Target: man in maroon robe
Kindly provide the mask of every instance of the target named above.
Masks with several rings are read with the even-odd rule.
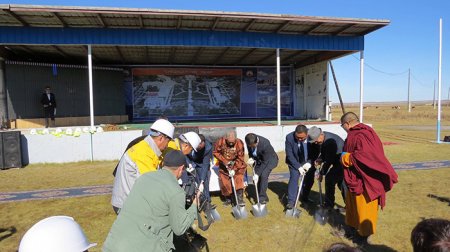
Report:
[[[394,183],[398,183],[398,177],[392,166],[385,156],[381,141],[375,132],[371,127],[359,122],[357,115],[352,112],[348,112],[341,117],[341,126],[347,131],[348,135],[344,145],[341,161],[344,167],[344,177],[348,190],[346,197],[346,224],[356,229],[363,242],[367,242],[367,238],[371,235],[375,233],[379,206],[383,209],[386,201],[386,192],[392,189]]]

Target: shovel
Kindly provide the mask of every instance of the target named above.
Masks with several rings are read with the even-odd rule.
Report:
[[[215,208],[211,208],[210,213],[211,216],[214,221],[216,222],[221,220],[221,217],[216,208],[214,207]]]
[[[322,191],[321,183],[319,180],[319,198],[320,202],[319,209],[315,211],[314,217],[315,221],[319,223],[321,225],[325,225],[327,222],[328,218],[328,214],[327,210],[323,208],[323,204]]]
[[[297,208],[298,203],[301,192],[302,187],[305,176],[302,176],[302,178],[298,189],[298,193],[297,194],[295,203],[294,208],[286,210],[285,217],[298,218],[299,218],[301,211],[298,209]]]
[[[319,200],[320,202],[319,209],[315,211],[314,217],[315,221],[319,223],[320,225],[324,225],[327,223],[328,219],[328,212],[327,210],[323,208],[323,199],[321,182],[320,180],[318,181],[319,187]],[[319,172],[319,174],[322,168],[323,164],[323,163],[320,165]],[[327,173],[331,170],[333,166],[331,165]],[[325,176],[327,175],[326,173]]]
[[[257,187],[258,182],[253,181],[255,186],[256,196],[257,201],[256,204],[252,205],[252,209],[251,211],[255,217],[262,217],[266,216],[268,212],[266,206],[266,204],[260,204],[258,189],[258,185]],[[253,175],[255,175],[255,172],[253,168]]]
[[[239,206],[238,201],[238,199],[235,186],[234,176],[231,177],[232,186],[235,197],[236,202],[235,206],[232,207],[232,211],[233,215],[236,220],[243,219],[247,218],[247,213],[245,207],[246,206]]]

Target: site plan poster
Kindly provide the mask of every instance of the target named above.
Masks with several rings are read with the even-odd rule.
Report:
[[[153,117],[161,115],[183,117],[209,116],[240,115],[240,98],[242,69],[220,69],[176,68],[135,68],[132,70],[133,78],[133,118],[142,119]]]

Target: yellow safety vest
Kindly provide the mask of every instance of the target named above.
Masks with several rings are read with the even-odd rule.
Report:
[[[156,171],[160,162],[160,160],[158,156],[157,156],[149,145],[144,139],[133,146],[127,151],[127,154],[130,158],[136,165],[141,175],[148,172],[155,171]]]

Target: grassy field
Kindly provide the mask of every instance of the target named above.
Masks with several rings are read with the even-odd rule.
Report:
[[[342,222],[343,216],[335,213],[329,224],[322,226],[315,223],[312,216],[314,209],[304,209],[300,219],[288,219],[284,217],[283,207],[279,200],[286,192],[288,185],[284,182],[271,182],[269,186],[269,216],[259,219],[249,216],[248,220],[236,221],[231,216],[231,208],[222,206],[218,197],[212,198],[223,218],[220,222],[213,224],[207,232],[201,232],[208,240],[209,251],[319,251],[333,242],[351,243],[349,240],[332,235],[336,223]],[[384,211],[380,211],[378,231],[373,240],[376,244],[364,249],[367,251],[411,251],[409,239],[410,233],[415,224],[423,218],[438,217],[450,219],[449,203],[450,169],[445,168],[437,170],[405,171],[399,172],[399,182],[387,196],[387,205]],[[90,240],[99,244],[92,251],[100,251],[103,242],[115,218],[110,205],[110,196],[94,196],[90,197],[8,203],[0,203],[1,214],[0,221],[0,229],[17,230],[12,232],[0,232],[0,251],[16,251],[21,238],[28,228],[41,219],[53,215],[71,215],[81,224]],[[430,107],[418,106],[411,112],[394,110],[387,106],[378,108],[368,107],[365,111],[365,122],[372,124],[385,144],[385,151],[389,159],[394,163],[434,160],[450,160],[450,144],[434,144],[436,131],[429,128],[435,125],[435,111]],[[107,184],[112,184],[112,172],[116,162],[82,162],[62,165],[51,164],[31,165],[23,169],[13,169],[0,172],[0,191],[5,192]],[[442,125],[450,126],[450,109],[444,107]],[[287,170],[284,160],[284,154],[280,153],[280,163],[274,172],[282,172]],[[315,185],[311,197],[318,201],[317,185]],[[450,135],[450,131],[446,127],[441,136]],[[337,194],[337,203],[342,204],[342,199]],[[247,200],[247,211],[252,204]],[[254,191],[249,187],[249,194]]]

